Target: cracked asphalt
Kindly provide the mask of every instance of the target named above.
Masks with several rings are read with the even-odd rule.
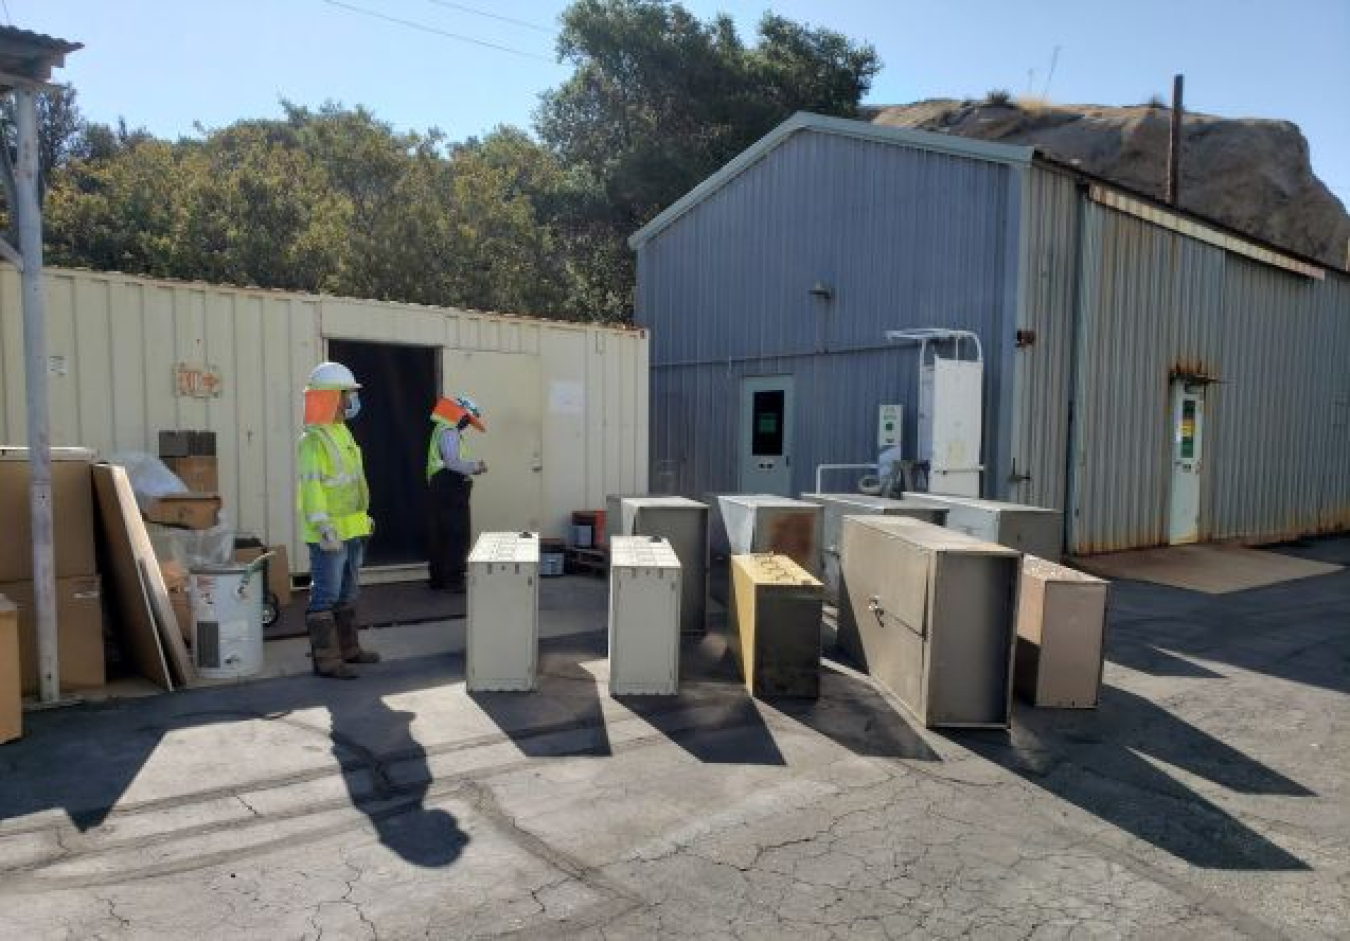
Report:
[[[615,701],[606,696],[603,636],[547,643],[539,694],[466,695],[460,660],[448,656],[383,663],[352,684],[299,677],[28,715],[27,738],[0,749],[0,937],[7,938],[737,938],[1335,938],[1350,935],[1350,703],[1350,570],[1332,575],[1221,597],[1121,581],[1112,588],[1105,696],[1097,712],[1017,711],[1012,733],[936,734],[919,728],[864,677],[831,663],[818,702],[750,700],[735,683],[718,633],[689,645],[680,697]],[[1287,551],[1350,564],[1349,538],[1318,541]]]

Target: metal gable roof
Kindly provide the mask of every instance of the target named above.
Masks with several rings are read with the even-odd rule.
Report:
[[[735,179],[795,134],[803,131],[852,137],[875,142],[998,163],[1027,166],[1035,153],[1034,147],[1001,144],[912,129],[880,126],[863,121],[800,112],[785,121],[699,184],[637,231],[627,241],[633,250],[653,238],[678,219]]]

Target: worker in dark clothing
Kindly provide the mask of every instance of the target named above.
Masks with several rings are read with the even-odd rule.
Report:
[[[487,472],[485,461],[472,459],[465,438],[470,427],[485,432],[479,408],[468,397],[440,398],[431,415],[433,427],[428,448],[426,472],[431,495],[430,588],[463,593],[471,533],[470,498],[474,476]]]

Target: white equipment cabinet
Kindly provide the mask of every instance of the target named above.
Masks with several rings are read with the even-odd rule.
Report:
[[[538,646],[539,537],[537,533],[482,533],[468,559],[467,590],[466,684],[469,691],[527,691],[535,689]]]
[[[931,363],[923,365],[921,370],[918,421],[918,455],[920,460],[929,462],[929,489],[936,493],[976,496],[980,494],[982,421],[982,362],[937,358]]]
[[[610,545],[609,648],[610,671],[609,688],[611,695],[673,695],[678,691],[682,570],[679,559],[668,540],[647,536],[615,536]]]

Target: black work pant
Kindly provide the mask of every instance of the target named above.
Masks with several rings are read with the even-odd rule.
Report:
[[[471,479],[447,469],[443,469],[434,474],[430,482],[431,502],[431,537],[429,541],[430,586],[437,588],[458,586],[464,583],[471,533],[470,498],[472,486]]]

